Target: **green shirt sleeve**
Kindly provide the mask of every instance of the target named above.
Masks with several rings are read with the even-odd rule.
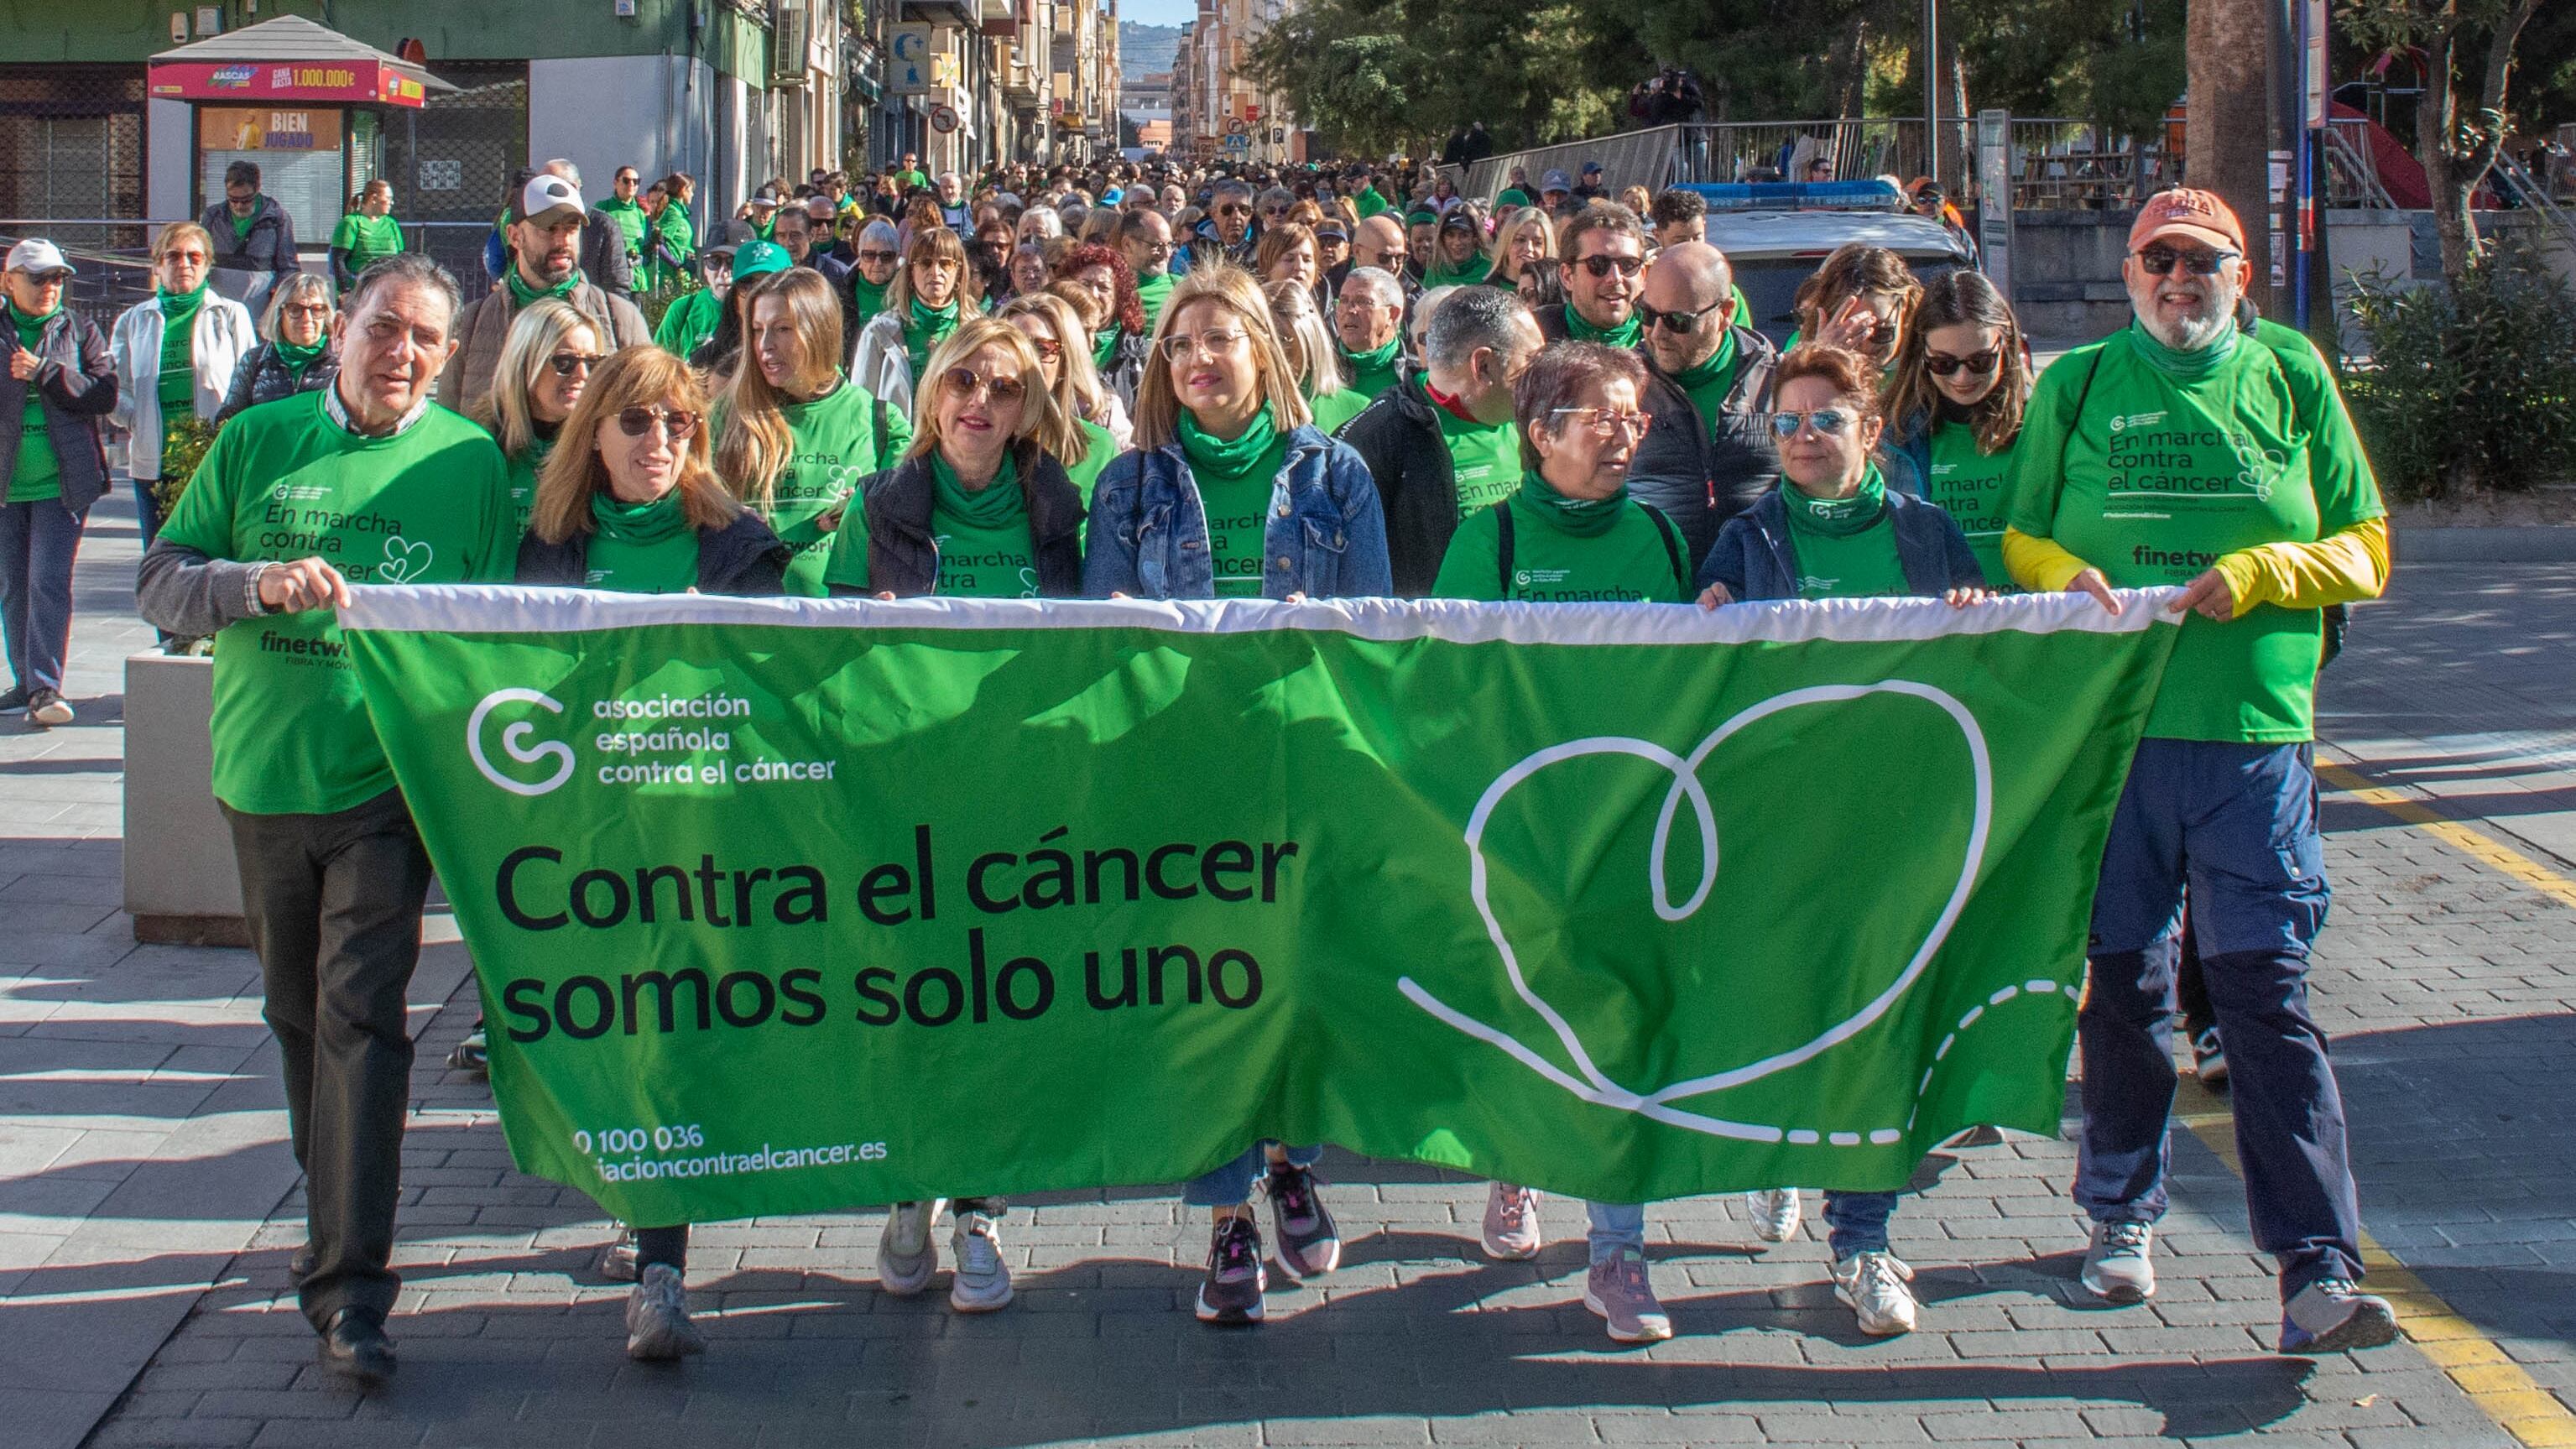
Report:
[[[854,492],[849,498],[839,527],[835,530],[823,573],[826,587],[870,591],[867,539],[862,493]]]
[[[331,247],[347,250],[359,250],[360,215],[349,212],[340,218],[329,242]]]
[[[2041,376],[2025,409],[2022,427],[2014,445],[2012,467],[2007,479],[2006,526],[2032,538],[2053,538],[2057,505],[2064,485],[2062,462],[2075,420],[2076,395],[2100,359],[2097,349],[2083,349],[2062,357]]]
[[[2257,339],[2271,348],[2278,359],[2298,417],[2305,420],[2311,484],[2318,511],[2320,538],[2386,514],[2375,476],[2330,370],[2305,335],[2269,322],[2257,323]]]
[[[1502,599],[1497,572],[1499,542],[1497,508],[1485,508],[1474,513],[1459,524],[1444,555],[1430,595],[1435,598],[1487,601]]]

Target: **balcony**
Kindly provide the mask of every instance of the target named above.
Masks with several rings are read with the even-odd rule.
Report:
[[[1012,0],[973,0],[967,8],[973,15],[980,33],[990,38],[1008,39],[1015,35],[1018,27],[1017,7]]]
[[[944,25],[972,25],[978,23],[977,11],[980,0],[901,0],[899,18],[905,21],[922,22]]]
[[[1024,62],[1013,60],[1001,70],[1005,97],[1014,108],[1020,110],[1035,110],[1043,104],[1044,96],[1037,70]]]

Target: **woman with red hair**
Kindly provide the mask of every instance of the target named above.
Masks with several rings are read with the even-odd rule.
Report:
[[[1075,246],[1065,257],[1058,270],[1060,278],[1075,283],[1094,296],[1096,316],[1105,318],[1093,335],[1094,362],[1104,384],[1119,396],[1123,407],[1132,415],[1150,341],[1145,310],[1131,267],[1114,247],[1093,243]]]

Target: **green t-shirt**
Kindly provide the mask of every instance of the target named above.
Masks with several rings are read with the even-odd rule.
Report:
[[[218,434],[160,536],[217,560],[326,559],[354,584],[501,582],[512,578],[517,552],[501,454],[480,427],[431,404],[409,428],[389,438],[357,437],[329,415],[333,388],[308,392],[238,415]],[[373,799],[395,783],[346,657],[336,615],[328,609],[257,616],[228,624],[216,638],[212,726],[214,794],[234,809],[253,814],[333,813]]]
[[[1511,496],[1522,484],[1522,463],[1516,429],[1511,422],[1489,425],[1461,418],[1423,393],[1423,402],[1431,408],[1451,460],[1461,522]]]
[[[1026,496],[1009,455],[987,487],[972,493],[965,491],[953,469],[935,451],[929,456],[935,486],[931,529],[938,552],[937,595],[950,597],[1037,598],[1038,580]]]
[[[1626,320],[1616,328],[1606,330],[1596,327],[1583,317],[1570,301],[1564,304],[1563,315],[1569,340],[1594,342],[1622,349],[1631,349],[1639,344],[1642,334],[1641,314],[1632,308]]]
[[[643,594],[681,594],[696,586],[700,538],[687,519],[682,495],[676,488],[645,503],[625,503],[604,492],[593,495],[592,514],[595,527],[586,549],[585,586],[602,591]]]
[[[2005,591],[2013,588],[2001,554],[2007,486],[2012,465],[2013,448],[1992,455],[1980,451],[1974,428],[1964,422],[1937,423],[1929,438],[1929,466],[1923,496],[1946,511],[1960,527],[1989,585]]]
[[[525,537],[531,519],[540,475],[553,446],[552,438],[537,437],[531,439],[530,445],[515,457],[505,456],[505,476],[507,493],[515,521],[514,537]]]
[[[2137,327],[2063,356],[2039,381],[2013,453],[2007,521],[2025,535],[2051,538],[2123,588],[2186,583],[2230,552],[2274,542],[2310,542],[2385,514],[2379,489],[2329,372],[2303,335],[2260,322],[2253,337],[2235,335],[2226,352],[2177,360],[2200,375],[2169,374],[2157,362],[2173,358]],[[2152,737],[2261,743],[2301,742],[2313,737],[2313,692],[2322,639],[2319,611],[2264,604],[2227,623],[2187,614],[2145,729]]]
[[[1151,277],[1136,278],[1136,286],[1145,314],[1145,331],[1150,337],[1153,333],[1177,281],[1170,272],[1166,271]]]
[[[667,307],[654,335],[656,345],[684,361],[716,331],[721,320],[722,302],[711,289],[700,289],[677,299]]]
[[[1363,188],[1354,200],[1356,213],[1362,221],[1391,209],[1390,204],[1372,185]]]
[[[967,314],[962,299],[954,299],[943,308],[929,308],[917,299],[911,301],[902,328],[902,336],[917,399],[928,395],[928,380],[923,376],[929,354],[953,333]]]
[[[1623,489],[1609,500],[1579,501],[1564,498],[1535,474],[1515,476],[1509,496],[1499,505],[1483,508],[1460,523],[1443,558],[1432,593],[1442,598],[1522,602],[1686,602],[1693,596],[1676,562],[1680,543]],[[1504,584],[1500,559],[1501,523],[1507,513],[1512,523],[1513,543],[1510,584]]]
[[[1342,426],[1354,418],[1370,404],[1372,397],[1345,386],[1330,394],[1307,399],[1313,418],[1313,425],[1328,436],[1336,434]]]
[[[850,274],[850,282],[859,326],[863,327],[884,309],[886,296],[891,286],[891,279],[885,285],[871,282],[854,265]]]
[[[1812,499],[1785,478],[1778,484],[1788,520],[1791,547],[1798,566],[1797,586],[1802,600],[1907,596],[1913,592],[1904,573],[1880,473],[1873,465],[1858,494],[1846,499]]]
[[[156,391],[166,423],[178,411],[194,408],[193,326],[210,285],[202,281],[194,292],[178,294],[156,289],[156,300],[164,320],[164,334],[160,352]]]
[[[899,190],[906,191],[928,187],[931,181],[926,174],[918,170],[900,170],[892,174],[892,178]]]
[[[1383,347],[1367,353],[1342,352],[1342,360],[1352,374],[1347,388],[1373,401],[1397,384],[1400,339],[1391,339]]]
[[[793,553],[785,572],[784,594],[820,598],[828,593],[826,572],[834,538],[820,526],[825,514],[854,500],[859,481],[893,465],[911,439],[912,429],[898,410],[887,409],[887,452],[880,457],[875,445],[875,396],[842,380],[822,398],[781,408],[792,437],[791,459],[774,484],[774,504],[767,520]]]
[[[347,265],[352,274],[363,272],[373,261],[401,253],[405,248],[399,222],[393,216],[371,217],[361,213],[346,213],[340,220],[328,245],[349,252]]]
[[[630,200],[621,201],[613,195],[598,204],[598,209],[613,219],[624,236],[630,259],[640,258],[650,218],[645,214],[639,202]]]
[[[23,385],[25,397],[21,438],[2,502],[21,503],[60,498],[60,458],[50,439],[39,385],[32,380]],[[11,304],[6,304],[6,313],[16,332],[16,344],[33,352],[40,342],[45,325],[54,312],[31,318]]]
[[[1200,496],[1208,530],[1215,594],[1219,597],[1262,597],[1266,567],[1265,538],[1270,504],[1286,459],[1287,442],[1265,411],[1233,442],[1220,442],[1203,433],[1187,413],[1181,415],[1176,426]]]
[[[1077,418],[1076,422],[1089,446],[1089,452],[1080,460],[1062,460],[1084,506],[1087,526],[1087,512],[1097,480],[1107,465],[1121,451],[1114,436],[1105,428],[1086,419]]]

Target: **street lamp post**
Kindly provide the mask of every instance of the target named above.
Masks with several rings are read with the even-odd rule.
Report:
[[[1926,145],[1925,174],[1937,186],[1940,181],[1939,163],[1940,93],[1940,53],[1938,19],[1939,0],[1925,0],[1925,47]]]

